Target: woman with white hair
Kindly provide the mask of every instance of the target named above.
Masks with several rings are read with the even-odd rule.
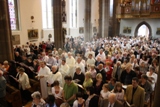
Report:
[[[152,89],[152,91],[154,91],[156,82],[157,82],[157,74],[155,72],[155,68],[151,66],[149,69],[149,73],[148,71],[146,74],[148,78],[151,83]]]
[[[40,93],[41,92],[38,91],[34,92],[31,96],[33,99],[32,106],[30,107],[46,107],[45,102],[42,98]]]
[[[21,92],[22,98],[25,100],[29,100],[28,92],[29,94],[28,89],[31,88],[28,76],[25,72],[24,68],[20,68],[18,69],[19,75],[18,79],[15,78],[15,79],[19,84],[19,88]]]
[[[110,93],[108,99],[106,99],[102,100],[100,107],[123,107],[123,106],[120,102],[116,100],[116,94],[115,93],[111,93],[111,95]]]

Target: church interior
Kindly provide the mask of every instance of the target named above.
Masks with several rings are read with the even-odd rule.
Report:
[[[160,97],[160,77],[160,0],[0,0],[0,83],[0,107],[159,107],[160,103],[159,99]]]

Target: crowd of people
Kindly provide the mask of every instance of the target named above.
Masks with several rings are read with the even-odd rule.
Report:
[[[0,64],[0,70],[1,68],[0,77],[0,105],[4,105],[5,92],[6,82],[11,82],[10,78],[14,79],[18,83],[17,87],[20,91],[23,99],[29,101],[32,97],[33,101],[32,107],[37,107],[120,107],[132,105],[130,106],[135,107],[144,107],[145,104],[149,103],[151,94],[154,92],[156,85],[158,76],[157,74],[159,69],[158,62],[159,64],[158,55],[160,52],[160,40],[147,40],[141,37],[124,37],[102,38],[98,39],[94,38],[89,42],[84,42],[83,38],[79,37],[75,38],[66,38],[64,48],[55,49],[54,43],[49,41],[40,43],[38,47],[36,44],[28,43],[22,47],[18,46],[14,47],[15,57],[15,62],[28,66],[33,70],[32,74],[24,71],[26,70],[22,67],[16,66],[16,71],[18,72],[13,73],[12,67],[7,60]],[[30,95],[27,90],[31,87],[29,80],[31,78],[40,81],[40,92],[37,91]]]

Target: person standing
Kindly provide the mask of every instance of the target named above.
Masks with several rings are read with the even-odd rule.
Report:
[[[7,103],[5,98],[6,94],[6,80],[3,76],[3,73],[0,69],[0,107],[7,107]]]
[[[64,59],[62,59],[62,63],[59,68],[59,71],[62,75],[62,87],[64,85],[65,81],[64,82],[64,77],[67,75],[69,75],[69,71],[70,73],[69,68],[70,67],[66,64],[66,60]]]
[[[129,63],[126,65],[126,69],[123,71],[122,72],[120,78],[121,83],[125,85],[133,84],[132,83],[132,78],[136,77],[136,73],[132,70],[132,66],[131,63]]]
[[[74,58],[73,57],[69,51],[68,54],[68,58],[66,58],[66,63],[69,67],[69,72],[70,70],[69,75],[73,77],[75,72],[75,62],[76,62]]]
[[[79,66],[78,68],[77,66],[76,71],[74,74],[73,80],[77,83],[81,85],[83,84],[85,77],[85,75],[81,72],[81,68]]]
[[[33,93],[32,92],[31,96],[33,100],[32,105],[31,107],[46,107],[46,102],[45,101],[41,96],[40,92],[38,91],[37,91]]]
[[[68,104],[72,107],[73,106],[73,102],[74,102],[76,98],[76,94],[78,91],[78,86],[72,81],[72,77],[70,76],[65,76],[64,80],[65,79],[64,89],[63,87],[64,92],[63,94],[64,102],[66,103],[70,103]]]
[[[51,94],[51,89],[54,85],[54,82],[57,81],[59,82],[60,86],[62,86],[62,74],[58,71],[58,67],[56,65],[52,66],[51,70],[52,68],[52,74],[49,75],[47,79],[48,93],[49,94]]]
[[[47,67],[48,66],[50,68],[54,65],[58,64],[57,63],[56,60],[51,53],[48,55]]]
[[[152,89],[151,84],[148,80],[148,78],[146,74],[142,74],[141,77],[141,82],[139,84],[145,91],[145,102],[148,102],[150,98],[150,94],[152,93]]]
[[[18,72],[19,71],[18,79],[14,79],[19,83],[19,87],[23,100],[25,100],[29,101],[30,96],[28,96],[29,94],[28,89],[31,88],[29,81],[28,75],[26,74],[24,68],[19,68]]]
[[[128,85],[128,87],[127,87],[125,95],[124,100],[130,104],[131,106],[138,107],[143,107],[144,106],[145,96],[145,92],[143,88],[138,85],[138,78],[136,77],[135,76],[132,80],[132,85]]]
[[[122,72],[121,64],[120,60],[119,62],[118,60],[114,66],[112,74],[113,79],[114,78],[116,78],[116,81],[120,81],[120,77]]]
[[[102,79],[105,84],[106,82],[106,73],[103,67],[103,64],[100,64],[98,65],[97,74],[100,73],[102,75]]]
[[[42,96],[43,98],[47,98],[48,94],[47,91],[47,83],[46,85],[47,78],[51,73],[49,68],[47,67],[45,62],[43,60],[40,64],[41,67],[37,76],[35,77],[38,78],[40,81],[41,90]]]

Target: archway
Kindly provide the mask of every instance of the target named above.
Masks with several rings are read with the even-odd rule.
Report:
[[[151,33],[152,34],[151,26],[146,22],[144,21],[140,23],[139,23],[136,28],[135,31],[135,35],[134,33],[135,37],[140,36],[144,37],[145,35],[146,39],[147,39],[152,37]]]

